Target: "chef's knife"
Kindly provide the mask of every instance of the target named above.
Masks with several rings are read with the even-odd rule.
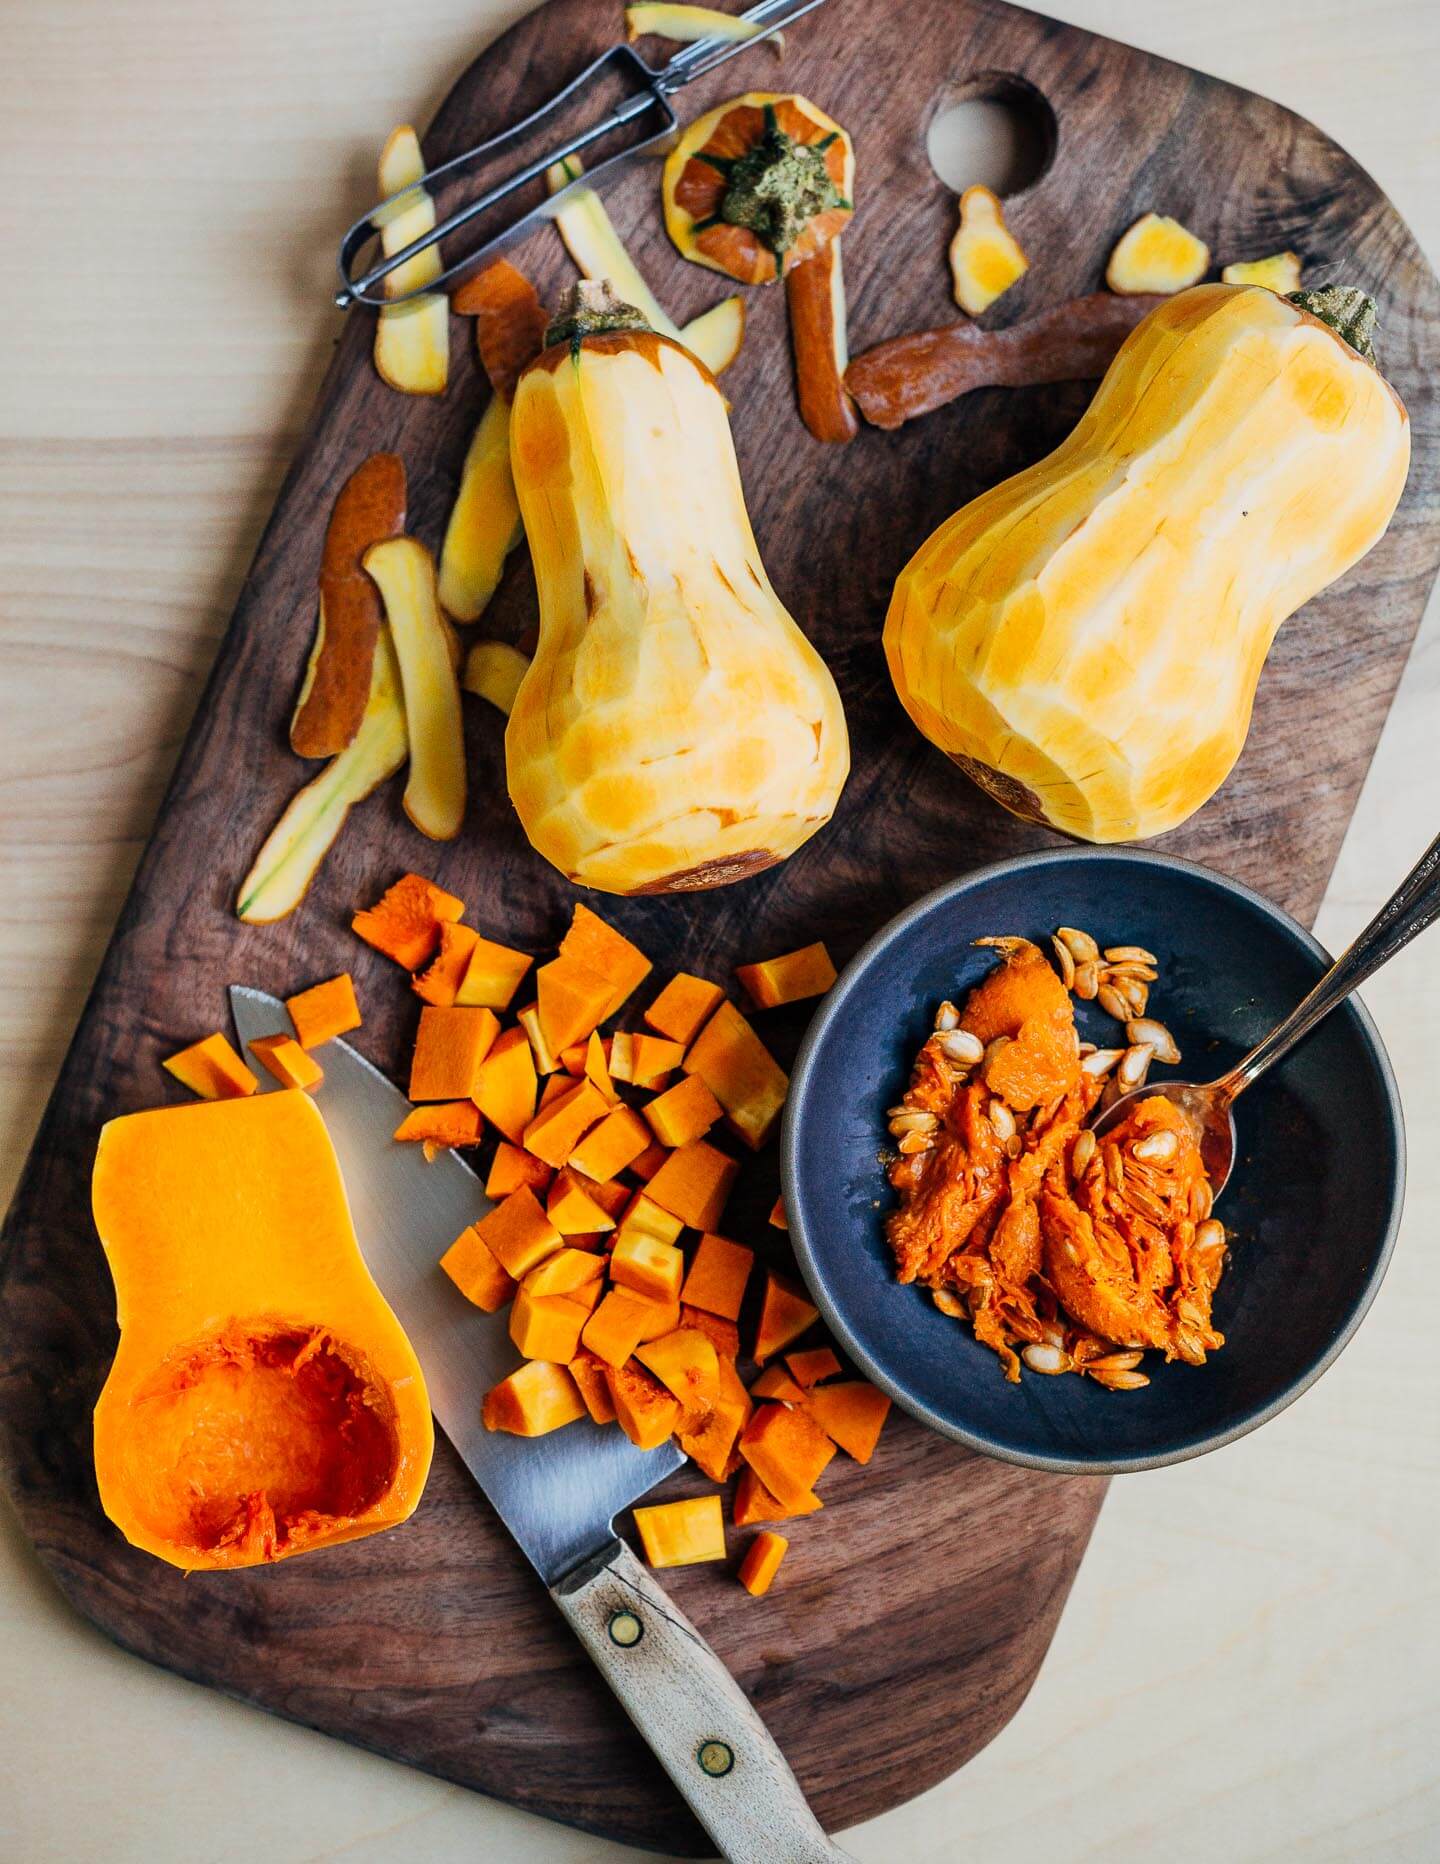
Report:
[[[324,1082],[317,1098],[341,1164],[355,1226],[366,1263],[421,1360],[435,1417],[620,1701],[725,1857],[735,1864],[801,1864],[845,1858],[816,1822],[788,1765],[755,1711],[719,1658],[614,1532],[613,1517],[685,1461],[673,1444],[642,1453],[617,1428],[599,1429],[584,1419],[534,1441],[483,1429],[483,1393],[520,1364],[503,1314],[485,1315],[466,1301],[437,1265],[441,1253],[490,1207],[475,1174],[452,1152],[425,1163],[420,1146],[392,1142],[410,1103],[388,1079],[342,1040],[323,1049]],[[231,986],[232,1015],[242,1044],[291,1029],[283,1002],[256,990]]]

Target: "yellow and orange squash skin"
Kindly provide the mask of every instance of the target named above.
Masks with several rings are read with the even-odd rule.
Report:
[[[184,1570],[249,1567],[371,1534],[408,1518],[421,1497],[433,1451],[433,1425],[423,1375],[408,1341],[364,1265],[353,1229],[339,1166],[320,1112],[307,1094],[294,1090],[138,1113],[111,1120],[102,1131],[91,1188],[95,1220],[115,1281],[120,1343],[94,1417],[95,1468],[104,1511],[132,1544]]]
[[[1209,284],[1182,292],[1153,310],[1127,339],[1077,428],[1049,457],[976,498],[938,528],[899,575],[884,629],[885,652],[897,693],[919,729],[992,795],[1017,813],[1093,843],[1149,837],[1174,828],[1209,799],[1228,775],[1246,739],[1257,681],[1282,621],[1361,558],[1382,536],[1404,489],[1411,441],[1405,408],[1377,370],[1318,318],[1262,287]]]
[[[511,417],[512,466],[539,589],[538,649],[517,693],[505,736],[509,792],[531,843],[558,870],[580,885],[620,894],[693,890],[732,882],[786,858],[829,820],[849,771],[848,737],[835,681],[770,587],[749,522],[723,399],[710,372],[679,344],[643,328],[606,331],[551,345],[520,377]]]

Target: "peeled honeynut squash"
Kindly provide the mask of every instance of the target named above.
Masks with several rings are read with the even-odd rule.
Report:
[[[848,736],[835,681],[770,587],[749,522],[723,399],[711,374],[685,347],[658,334],[603,285],[581,282],[569,295],[542,354],[520,377],[512,412],[512,465],[536,576],[540,613],[538,650],[517,691],[506,734],[508,790],[535,849],[575,883],[615,893],[667,892],[725,885],[785,859],[829,820],[849,770]]]
[[[1198,286],[1159,303],[1126,339],[1077,428],[1050,456],[976,498],[938,528],[899,575],[884,628],[884,647],[897,694],[921,732],[1014,813],[1093,843],[1155,836],[1179,825],[1218,790],[1245,744],[1257,682],[1276,632],[1289,615],[1357,562],[1383,535],[1404,488],[1411,444],[1406,409],[1373,364],[1374,303],[1361,292],[1337,287],[1291,294],[1221,283]]]

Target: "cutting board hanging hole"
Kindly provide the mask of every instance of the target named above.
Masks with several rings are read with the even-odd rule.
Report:
[[[926,132],[926,151],[932,168],[944,184],[958,193],[973,185],[984,185],[1002,198],[1018,194],[1034,185],[1050,167],[1059,137],[1054,112],[1040,90],[1012,73],[986,72],[945,87],[937,98]]]

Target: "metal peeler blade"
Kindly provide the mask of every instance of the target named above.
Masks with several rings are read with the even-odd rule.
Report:
[[[483,258],[519,240],[542,221],[553,218],[578,187],[593,186],[611,170],[673,137],[678,123],[669,98],[687,84],[767,39],[822,4],[825,0],[762,0],[738,17],[754,22],[760,30],[744,40],[705,39],[689,44],[657,71],[627,45],[617,45],[601,55],[524,120],[429,171],[423,180],[377,204],[352,224],[341,241],[337,263],[341,285],[335,296],[336,306],[397,304],[434,291],[476,266]],[[454,212],[402,249],[381,257],[357,278],[354,271],[360,255],[382,227],[419,189],[430,191],[542,125],[546,119],[609,73],[635,85],[631,94],[602,120],[581,130]],[[650,116],[654,119],[643,139],[612,156],[416,288],[391,297],[384,292],[385,279],[419,253],[429,249],[540,176],[553,164],[577,153],[608,134]]]

